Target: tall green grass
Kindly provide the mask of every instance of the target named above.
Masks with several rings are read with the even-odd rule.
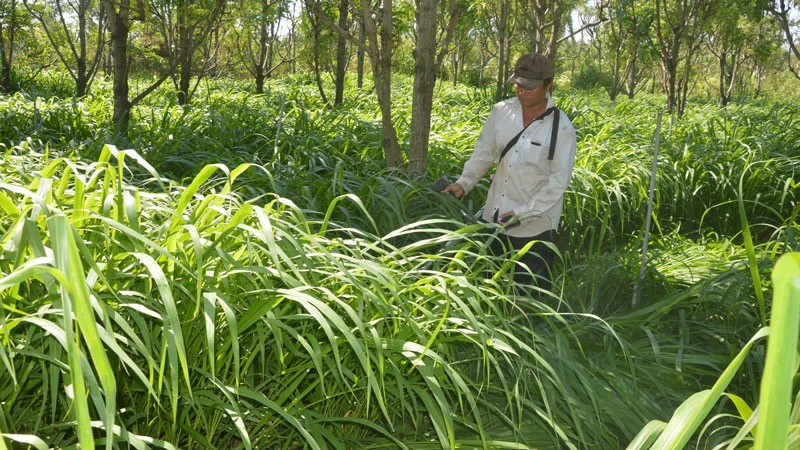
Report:
[[[742,423],[737,433],[724,444],[725,448],[739,448],[743,445],[757,449],[772,449],[795,448],[800,444],[800,436],[797,431],[798,419],[798,405],[795,397],[794,380],[798,371],[797,345],[799,328],[797,318],[800,312],[800,255],[796,252],[783,255],[776,263],[772,277],[775,288],[775,294],[770,327],[761,328],[725,369],[712,388],[692,395],[677,409],[668,423],[653,421],[641,431],[628,448],[633,449],[647,448],[658,449],[684,448],[704,422],[714,406],[724,394],[735,405]],[[755,409],[739,396],[725,391],[746,357],[757,342],[769,335],[765,365],[760,383],[760,399]]]
[[[1,98],[0,112],[18,125],[2,143],[0,295],[0,431],[8,441],[43,448],[102,446],[146,448],[456,448],[624,448],[645,430],[659,429],[692,394],[725,383],[731,402],[713,403],[684,436],[726,446],[746,427],[734,421],[743,405],[757,404],[764,363],[762,341],[752,339],[772,304],[772,283],[767,282],[775,258],[797,248],[797,130],[787,126],[797,106],[779,104],[720,109],[698,106],[663,132],[652,240],[640,306],[631,310],[630,297],[638,274],[657,100],[649,98],[608,104],[600,98],[559,91],[558,103],[572,118],[580,137],[576,174],[568,193],[555,290],[536,300],[518,294],[505,265],[488,258],[483,243],[494,231],[490,225],[464,225],[460,215],[480,207],[487,183],[462,201],[430,191],[430,182],[441,175],[456,177],[492,102],[479,93],[439,87],[434,118],[429,178],[409,181],[383,169],[376,101],[369,95],[352,92],[345,108],[333,109],[316,103],[313,82],[299,78],[272,85],[267,95],[257,96],[219,86],[198,92],[203,101],[180,109],[164,91],[140,106],[126,146],[102,146],[104,117],[86,104],[51,109],[64,116],[37,129],[24,126],[32,111],[24,96]],[[64,130],[51,124],[76,122],[75,139],[61,140]],[[400,124],[408,107],[398,95]]]
[[[234,445],[252,449],[298,441],[313,447],[383,444],[388,441],[412,448],[427,442],[446,448],[465,438],[489,447],[504,442],[600,442],[617,437],[613,430],[596,437],[585,427],[597,420],[556,393],[568,389],[591,400],[597,394],[569,376],[587,363],[568,349],[581,344],[556,322],[558,341],[550,342],[504,314],[508,307],[497,298],[513,299],[507,277],[490,264],[476,239],[485,231],[470,229],[451,231],[452,221],[421,221],[383,236],[308,219],[290,200],[276,196],[260,205],[242,200],[233,188],[239,175],[255,167],[206,166],[185,188],[166,182],[164,192],[150,193],[126,182],[127,161],[136,162],[137,154],[106,147],[98,163],[84,164],[56,158],[26,187],[3,184],[5,204],[16,205],[4,238],[3,280],[5,390],[19,393],[4,403],[4,433],[34,435],[59,448],[99,443],[207,448]],[[441,256],[438,270],[425,269],[429,253],[453,238],[460,242]],[[357,196],[345,195],[334,200],[327,215],[341,203],[353,202],[366,218],[370,216]],[[552,311],[532,303],[547,318]],[[46,402],[33,401],[40,389]]]

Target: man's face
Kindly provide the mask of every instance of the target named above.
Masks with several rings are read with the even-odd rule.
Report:
[[[533,89],[526,89],[515,83],[515,92],[520,101],[523,106],[536,106],[544,102],[546,103],[546,92],[549,87],[543,83]]]

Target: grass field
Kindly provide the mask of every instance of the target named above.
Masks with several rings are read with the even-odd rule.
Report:
[[[482,246],[492,226],[463,224],[460,214],[480,208],[488,182],[461,201],[430,191],[431,182],[444,174],[456,178],[493,103],[483,92],[443,85],[437,89],[427,178],[413,181],[384,169],[375,97],[350,89],[342,109],[320,106],[310,77],[299,76],[274,82],[264,96],[247,93],[247,87],[224,81],[203,88],[193,106],[177,107],[170,92],[158,92],[134,111],[133,128],[125,140],[111,134],[108,88],[82,100],[59,97],[57,78],[37,95],[0,96],[0,210],[0,302],[0,448],[178,448],[182,449],[409,448],[783,448],[763,437],[784,436],[786,448],[797,448],[800,402],[784,403],[795,396],[797,329],[771,317],[796,317],[800,205],[800,106],[789,101],[754,101],[725,108],[693,103],[682,118],[663,118],[653,219],[643,280],[639,276],[659,98],[647,96],[612,104],[599,94],[557,90],[556,103],[573,119],[579,138],[575,175],[567,194],[554,292],[535,300],[518,294],[506,264],[496,264]],[[397,126],[404,137],[410,120],[410,80],[396,82]],[[761,392],[764,377],[774,389]]]

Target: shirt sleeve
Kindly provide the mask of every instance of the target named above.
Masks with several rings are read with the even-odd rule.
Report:
[[[500,151],[497,147],[497,132],[498,118],[501,114],[500,105],[495,105],[486,120],[477,140],[472,154],[469,159],[465,164],[461,176],[455,181],[464,188],[464,194],[468,194],[478,183],[484,176],[497,159]]]
[[[564,112],[558,111],[561,115],[555,152],[550,168],[550,176],[545,184],[528,202],[522,211],[515,211],[515,214],[537,215],[550,209],[562,201],[563,196],[571,180],[576,156],[576,134],[574,128]]]

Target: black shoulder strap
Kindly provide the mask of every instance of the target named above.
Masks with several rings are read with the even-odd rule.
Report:
[[[529,125],[535,121],[532,121],[526,126],[511,139],[506,145],[502,152],[498,161],[498,163],[502,160],[509,150],[516,144],[519,139],[521,135]]]
[[[554,115],[552,128],[551,135],[550,144],[548,156],[548,160],[553,160],[554,156],[557,139],[559,125],[560,111],[554,107]]]
[[[551,107],[527,125],[508,142],[502,152],[499,158],[498,163],[502,160],[507,153],[517,142],[522,134],[528,126],[537,121],[542,119],[558,109],[554,107]],[[554,152],[554,139],[551,138],[551,146],[549,156],[552,161],[552,156]],[[560,114],[556,114],[554,118],[554,130],[557,130],[558,118]]]

